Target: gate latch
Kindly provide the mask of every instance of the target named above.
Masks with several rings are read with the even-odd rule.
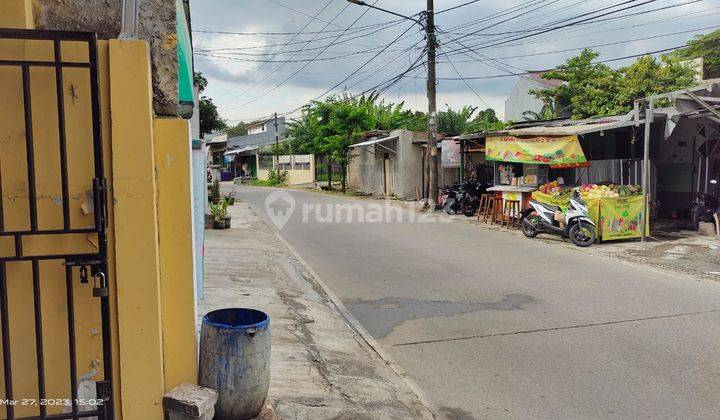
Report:
[[[94,260],[78,260],[76,261],[66,261],[63,265],[72,267],[77,265],[79,268],[80,282],[84,284],[89,283],[88,272],[88,267],[90,267],[90,274],[93,278],[93,297],[107,297],[109,294],[109,290],[107,278],[105,272],[106,265],[104,261]]]

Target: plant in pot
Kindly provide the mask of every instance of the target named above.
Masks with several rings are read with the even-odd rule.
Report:
[[[210,210],[213,217],[213,229],[224,229],[229,226],[229,215],[227,215],[227,203],[223,200],[222,202],[210,204]]]
[[[218,204],[221,200],[220,185],[218,180],[216,179],[213,183],[210,188],[209,196],[210,202],[214,204]]]
[[[224,196],[225,201],[229,204],[227,205],[234,205],[235,201],[235,192],[232,192],[225,195]]]

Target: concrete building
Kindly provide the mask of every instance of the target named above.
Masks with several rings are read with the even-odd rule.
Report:
[[[347,170],[348,187],[357,191],[378,196],[389,197],[395,197],[410,200],[422,195],[423,183],[423,168],[424,144],[426,140],[426,132],[413,132],[405,130],[395,130],[390,132],[375,133],[368,139],[351,146],[350,159]]]
[[[263,120],[254,122],[247,125],[247,134],[243,136],[238,136],[227,138],[227,149],[230,150],[249,146],[260,145],[270,145],[275,143],[275,120],[274,119]],[[286,121],[284,117],[277,117],[278,138],[282,141],[286,136]]]
[[[543,110],[544,103],[529,92],[532,90],[537,89],[547,89],[557,87],[562,83],[561,81],[544,79],[541,77],[543,72],[535,72],[521,76],[517,82],[505,103],[505,120],[508,121],[520,122],[525,120],[523,113],[529,111],[539,113]]]

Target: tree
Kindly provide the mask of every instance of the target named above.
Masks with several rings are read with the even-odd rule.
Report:
[[[203,136],[217,130],[224,130],[227,126],[224,120],[220,117],[216,106],[213,102],[212,99],[205,96],[202,96],[199,102],[200,108],[200,134]]]
[[[446,104],[447,110],[438,112],[437,123],[437,131],[447,136],[454,136],[465,133],[467,129],[469,121],[477,110],[477,107],[465,106],[459,111],[454,111],[451,107]]]
[[[199,102],[200,112],[199,118],[200,120],[200,135],[203,136],[217,130],[224,130],[227,126],[225,120],[221,118],[216,107],[211,98],[202,95]],[[194,72],[193,77],[194,84],[198,87],[199,92],[201,93],[206,89],[208,82],[201,72]]]
[[[426,114],[406,110],[403,103],[389,104],[379,101],[376,94],[358,97],[353,97],[345,94],[327,98],[323,101],[315,101],[303,109],[301,117],[290,125],[289,135],[292,139],[286,143],[291,150],[299,150],[307,153],[324,154],[328,159],[329,169],[333,161],[344,167],[341,181],[344,193],[346,190],[345,169],[350,160],[349,149],[352,144],[357,143],[364,133],[371,130],[390,130],[402,128],[412,130],[425,129],[427,125],[427,118]]]
[[[593,62],[600,54],[590,49],[585,49],[578,56],[568,59],[565,64],[558,66],[557,70],[546,72],[542,78],[560,80],[564,83],[553,88],[530,91],[548,106],[554,106],[553,110],[557,109],[557,104],[569,103],[572,108],[572,118],[577,119],[628,113],[632,109],[634,101],[653,94],[689,87],[693,84],[694,72],[690,66],[680,63],[679,59],[667,55],[661,56],[659,60],[651,56],[641,57],[629,66],[614,70],[605,64]]]
[[[471,106],[465,106],[459,111],[455,111],[447,105],[447,110],[438,113],[438,132],[442,133],[447,136],[455,136],[461,134],[475,133],[487,131],[494,131],[504,128],[505,124],[498,119],[494,109],[488,108],[479,112],[475,115],[478,108]]]
[[[237,125],[232,126],[228,126],[225,130],[229,138],[230,137],[234,137],[247,135],[247,130],[246,125],[245,123],[241,121],[236,124]]]
[[[202,93],[206,88],[208,84],[207,80],[201,72],[194,72],[193,77],[193,81],[194,85],[198,87],[199,92]]]
[[[720,77],[720,29],[704,35],[699,35],[695,37],[687,43],[687,47],[674,52],[673,55],[680,60],[691,60],[700,57],[704,57],[704,73],[706,79],[716,78]]]

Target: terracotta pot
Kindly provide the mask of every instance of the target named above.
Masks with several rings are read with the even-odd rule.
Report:
[[[213,223],[213,229],[224,229],[226,228],[226,224],[224,219],[223,221],[222,219],[220,220],[214,220]]]
[[[217,204],[219,203],[221,198],[219,197],[211,197],[210,200],[213,204]]]

